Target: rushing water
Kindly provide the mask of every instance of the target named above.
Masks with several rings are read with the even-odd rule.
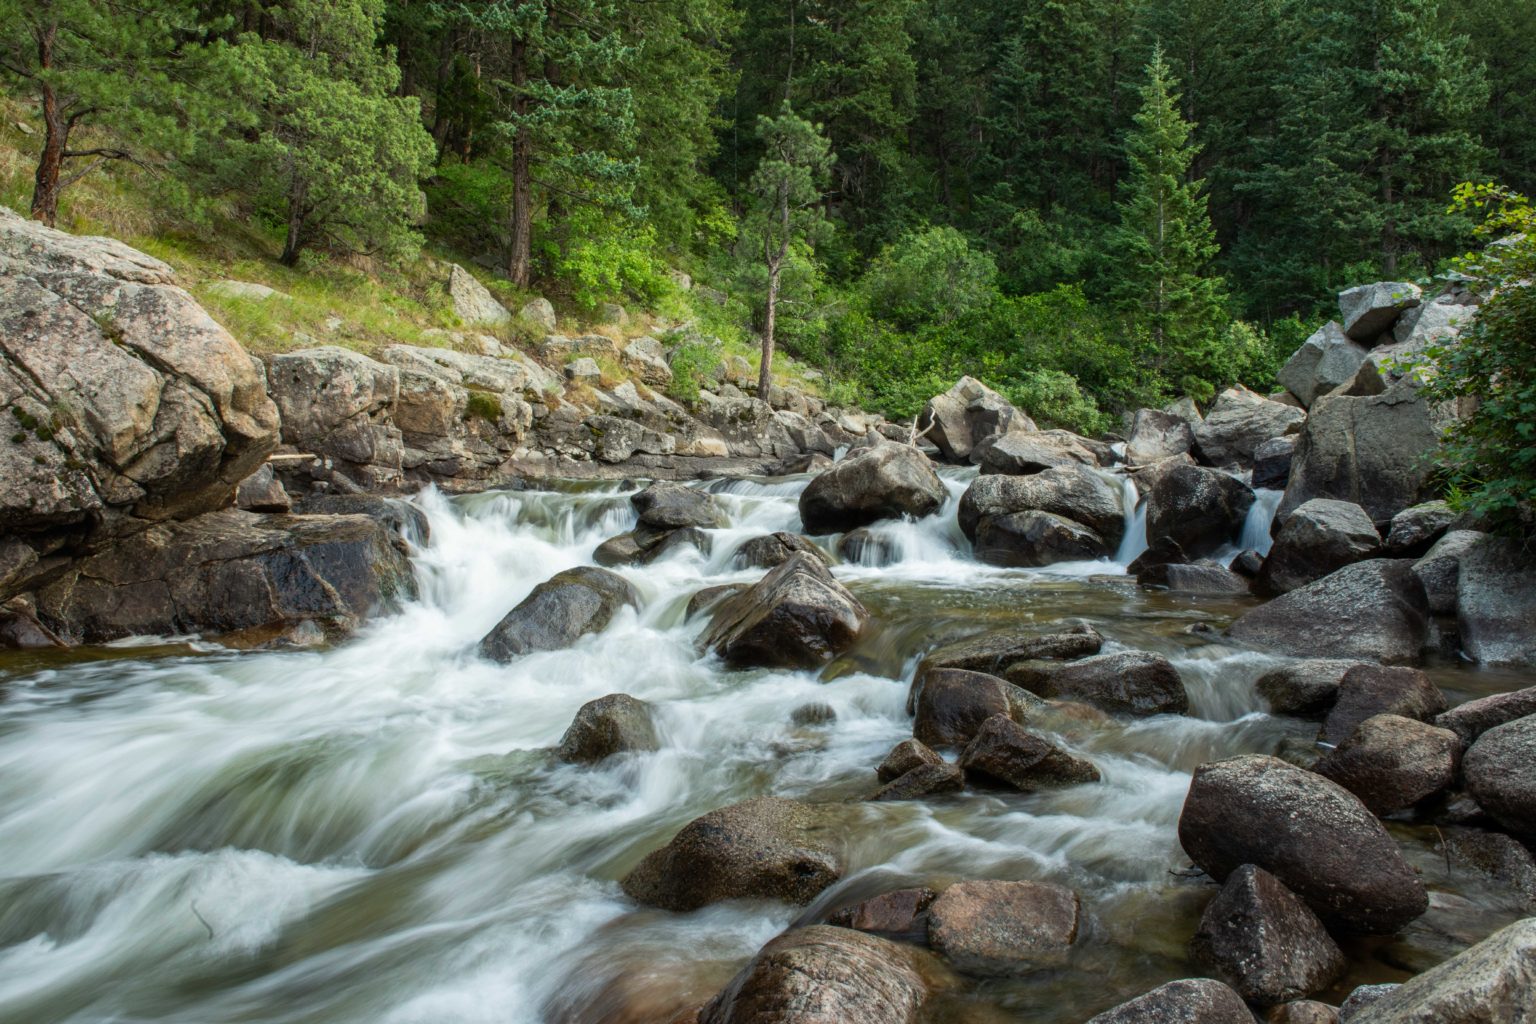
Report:
[[[1137,589],[1122,566],[1145,546],[1145,526],[1127,484],[1128,536],[1116,559],[1021,572],[976,564],[953,520],[968,474],[947,473],[951,502],[940,518],[876,526],[896,553],[893,565],[842,565],[837,572],[874,613],[868,637],[823,673],[727,672],[692,646],[703,620],[684,622],[685,602],[699,587],[760,576],[731,568],[735,546],[766,531],[799,529],[795,501],[807,478],[708,483],[731,518],[708,557],[689,551],[650,567],[623,570],[646,600],[573,648],[498,665],[477,658],[476,642],[542,579],[588,560],[595,545],[633,524],[625,486],[419,499],[432,530],[416,561],[422,597],[334,650],[237,654],[195,642],[143,642],[53,659],[0,662],[0,1021],[195,1024],[473,1024],[662,1022],[713,993],[755,949],[785,927],[892,886],[979,877],[1055,880],[1082,892],[1088,924],[1069,968],[957,989],[935,1006],[936,1020],[1075,1022],[1166,979],[1191,974],[1184,950],[1210,886],[1186,876],[1174,828],[1193,767],[1228,754],[1310,748],[1315,727],[1266,715],[1251,683],[1277,660],[1212,644],[1188,626],[1223,625],[1249,602],[1181,597]],[[864,804],[884,752],[909,733],[904,682],[927,647],[989,625],[1092,620],[1111,643],[1166,653],[1187,681],[1193,714],[1131,722],[1059,721],[1056,738],[1100,765],[1102,783],[1027,796],[985,790],[926,802]],[[622,895],[616,880],[697,814],[766,793],[846,804],[850,872],[812,908],[738,902],[680,916],[637,907]],[[1442,867],[1431,830],[1394,825],[1435,894],[1435,909],[1399,939],[1355,947],[1351,984],[1420,970],[1517,915],[1501,895]],[[587,768],[558,765],[547,755],[584,701],[622,691],[656,704],[664,749]],[[1458,699],[1484,692],[1500,680],[1446,668],[1440,682]],[[832,706],[835,722],[797,727],[790,714],[811,701]],[[1245,543],[1256,544],[1278,497],[1265,495]]]

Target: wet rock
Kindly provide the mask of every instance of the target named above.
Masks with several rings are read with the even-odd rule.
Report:
[[[1062,786],[1099,781],[1100,773],[1092,763],[1072,755],[1053,744],[1027,731],[1004,712],[984,721],[961,754],[957,765],[967,773],[977,774],[1026,792]]]
[[[1269,756],[1243,755],[1200,766],[1195,773],[1178,825],[1179,841],[1196,865],[1221,882],[1246,863],[1263,868],[1305,901],[1325,922],[1354,931],[1383,934],[1396,931],[1424,913],[1429,903],[1423,885],[1375,816],[1351,793],[1323,777]]]
[[[1403,716],[1384,714],[1366,719],[1343,741],[1314,765],[1313,771],[1340,784],[1360,798],[1374,814],[1385,815],[1409,807],[1448,788],[1454,781],[1462,743],[1455,733]]]
[[[1473,871],[1505,887],[1518,905],[1528,912],[1536,911],[1536,855],[1518,840],[1504,834],[1471,828],[1450,828],[1445,830],[1444,848],[1456,872]]]
[[[568,648],[582,636],[603,630],[623,606],[639,607],[639,594],[628,581],[609,571],[593,567],[579,567],[560,573],[540,584],[480,642],[481,656],[505,663],[524,654]]]
[[[1258,578],[1257,585],[1269,594],[1283,594],[1326,576],[1344,566],[1376,557],[1382,542],[1372,521],[1357,504],[1330,499],[1314,499],[1297,508],[1283,524]]]
[[[430,526],[425,512],[417,505],[405,499],[365,494],[320,494],[304,498],[296,504],[294,512],[308,516],[341,516],[364,515],[377,521],[402,540],[417,546],[426,544],[430,537]]]
[[[799,706],[792,711],[790,717],[791,723],[798,726],[814,726],[831,724],[837,720],[837,713],[831,705],[823,702],[813,702]]]
[[[942,757],[921,741],[914,739],[900,741],[889,753],[876,770],[878,779],[882,782],[889,782],[922,765],[936,765],[944,763]]]
[[[604,541],[593,551],[593,559],[599,566],[608,567],[631,565],[638,561],[644,550],[641,546],[634,532],[628,532]]]
[[[961,499],[958,514],[959,524],[967,537],[974,542],[984,519],[1031,511],[1048,513],[1087,527],[1112,547],[1119,544],[1125,529],[1125,514],[1119,489],[1093,470],[1076,465],[1053,468],[1031,476],[981,476],[969,487]]]
[[[1191,559],[1206,556],[1238,538],[1255,499],[1252,490],[1238,479],[1218,470],[1193,466],[1176,466],[1157,478],[1147,498],[1147,534],[1149,543],[1155,544],[1164,538],[1172,539]]]
[[[1467,751],[1462,768],[1468,790],[1480,806],[1505,828],[1518,834],[1536,837],[1536,716],[1528,716],[1490,729],[1482,734]]]
[[[1205,462],[1213,466],[1250,465],[1259,444],[1291,432],[1295,425],[1305,420],[1307,414],[1300,409],[1270,400],[1239,385],[1222,392],[1206,415],[1205,420],[1194,428],[1197,450]]]
[[[1362,722],[1376,715],[1391,714],[1429,723],[1447,707],[1444,696],[1424,672],[1412,668],[1360,665],[1350,669],[1341,677],[1337,700],[1327,716],[1322,731],[1322,738],[1329,743],[1340,744],[1349,737]]]
[[[1256,681],[1256,691],[1268,701],[1274,713],[1306,718],[1323,718],[1336,702],[1342,679],[1349,670],[1364,663],[1349,660],[1329,659],[1308,659],[1293,663],[1267,673]]]
[[[469,326],[500,326],[510,322],[513,316],[479,281],[457,264],[451,266],[447,289],[455,313],[463,323]]]
[[[854,644],[869,619],[863,605],[836,580],[820,558],[797,552],[744,592],[724,602],[713,613],[709,627],[699,641],[700,649],[712,650],[735,667],[817,668]]]
[[[974,541],[974,552],[977,559],[988,564],[1007,567],[1042,567],[1068,561],[1092,560],[1110,555],[1113,549],[1104,538],[1085,526],[1060,516],[1038,511],[1027,511],[986,518],[979,524]]]
[[[619,753],[656,751],[659,747],[651,704],[625,694],[612,694],[583,704],[558,746],[557,755],[562,762],[574,764],[595,764]]]
[[[667,531],[661,535],[652,543],[644,545],[635,560],[637,564],[652,564],[682,550],[691,549],[708,556],[712,549],[712,540],[709,534],[697,528],[688,527],[680,529]],[[641,532],[637,530],[635,535],[638,540],[642,537]]]
[[[1095,467],[1099,465],[1098,457],[1083,439],[1064,431],[1037,432],[1011,432],[995,435],[977,445],[971,455],[972,460],[980,465],[982,474],[1030,475],[1060,466],[1081,465]]]
[[[1287,485],[1298,437],[1293,435],[1266,440],[1255,449],[1251,486],[1256,489],[1283,490]]]
[[[640,902],[672,911],[689,911],[727,899],[774,899],[796,904],[807,903],[842,876],[844,865],[838,842],[838,809],[771,797],[730,805],[708,813],[685,825],[668,844],[648,855],[621,883],[626,894]]]
[[[1244,999],[1262,1007],[1302,998],[1326,988],[1343,974],[1347,961],[1318,918],[1304,902],[1267,871],[1250,864],[1238,868],[1227,879],[1217,897],[1206,907],[1191,945],[1193,957],[1225,978]]]
[[[1454,530],[1447,533],[1431,547],[1429,551],[1414,563],[1413,572],[1424,588],[1430,612],[1435,615],[1455,615],[1459,585],[1461,558],[1475,547],[1486,535],[1478,531]]]
[[[1349,382],[1366,359],[1368,352],[1365,347],[1347,337],[1339,323],[1329,322],[1306,340],[1279,372],[1277,379],[1306,409],[1317,397],[1324,395]]]
[[[1107,712],[1140,717],[1161,714],[1185,714],[1189,707],[1188,696],[1178,672],[1165,657],[1150,652],[1126,651],[1057,664],[1048,662],[1016,663],[1007,669],[1009,681],[1044,698],[1080,701]]]
[[[1142,574],[1166,565],[1178,565],[1187,564],[1190,560],[1177,542],[1168,537],[1159,537],[1155,544],[1149,544],[1148,548],[1129,563],[1126,572],[1139,578]]]
[[[940,510],[948,494],[928,458],[914,447],[886,442],[844,459],[811,481],[799,499],[800,515],[807,531],[814,534],[841,532],[868,525],[878,520],[903,517],[922,518]]]
[[[1142,409],[1137,411],[1133,420],[1127,444],[1126,455],[1127,462],[1135,466],[1142,466],[1189,452],[1196,442],[1190,421],[1181,416],[1158,410]]]
[[[0,650],[31,650],[66,647],[64,641],[39,621],[31,604],[25,598],[16,598],[0,606]]]
[[[1437,716],[1434,721],[1437,726],[1455,731],[1468,745],[1490,729],[1532,715],[1536,715],[1536,686],[1523,689],[1492,695],[1465,703]]]
[[[1428,637],[1428,610],[1423,588],[1407,560],[1374,559],[1350,565],[1244,614],[1230,625],[1226,635],[1240,642],[1292,656],[1347,659],[1395,664],[1418,664]]]
[[[1298,1000],[1270,1007],[1264,1019],[1265,1024],[1339,1024],[1339,1014],[1336,1008],[1324,1003],[1313,1000]]]
[[[1432,546],[1444,536],[1460,516],[1446,502],[1438,500],[1408,507],[1392,518],[1385,544],[1385,552],[1391,557],[1419,557],[1427,553]]]
[[[941,668],[964,669],[977,672],[999,673],[1014,662],[1037,659],[1072,659],[1099,653],[1104,639],[1092,626],[1080,625],[1054,633],[1044,634],[1013,628],[991,630],[940,646],[926,655],[919,665],[918,674]]]
[[[739,547],[732,561],[733,567],[770,569],[779,566],[794,553],[804,553],[828,562],[827,557],[820,548],[802,536],[786,532],[778,532],[748,540]]]
[[[769,942],[699,1014],[699,1024],[917,1024],[929,991],[922,951],[858,931],[830,926],[814,926],[789,931]]]
[[[685,611],[685,619],[690,619],[722,602],[742,593],[749,589],[749,584],[733,583],[704,588],[696,592],[690,599]]]
[[[846,562],[861,565],[879,567],[888,565],[897,560],[898,554],[896,544],[890,539],[863,527],[846,533],[839,541],[836,548],[838,556]]]
[[[870,933],[906,937],[917,931],[926,929],[925,913],[938,894],[933,889],[919,887],[896,890],[873,897],[853,906],[840,909],[829,918],[829,924]]]
[[[1060,886],[1024,881],[966,881],[948,886],[928,908],[928,937],[930,946],[957,970],[975,976],[1008,976],[1064,964],[1078,933],[1080,906],[1077,894]]]
[[[963,463],[968,461],[976,444],[999,433],[1032,431],[1036,428],[1032,421],[999,394],[969,376],[962,378],[947,392],[929,400],[918,419],[919,431],[934,444],[949,462]]]
[[[873,801],[899,801],[920,799],[927,796],[961,791],[965,784],[965,776],[962,769],[952,763],[924,764],[913,768],[880,788],[869,798]]]
[[[988,719],[996,715],[1010,716],[1013,712],[1009,692],[1012,688],[1005,680],[980,672],[956,669],[933,669],[919,674],[920,686],[914,685],[915,692],[913,734],[918,741],[933,747],[966,745]]]
[[[236,491],[236,507],[245,511],[264,513],[285,513],[292,509],[292,501],[281,483],[276,478],[269,463],[263,464],[257,471],[240,483]]]
[[[669,482],[656,482],[632,496],[630,500],[637,513],[641,524],[659,530],[669,530],[689,527],[700,528],[713,528],[725,525],[725,517],[712,495],[704,491]]]
[[[1529,918],[1510,925],[1458,955],[1402,984],[1344,1019],[1357,1024],[1518,1024],[1529,1019],[1531,1008],[1536,1005],[1536,918]]]
[[[1373,346],[1384,334],[1392,329],[1404,312],[1420,305],[1423,292],[1418,286],[1408,282],[1379,282],[1352,288],[1339,294],[1339,307],[1344,320],[1343,329],[1348,338]]]
[[[1460,557],[1456,612],[1463,653],[1477,662],[1536,665],[1536,560],[1521,545],[1521,541],[1486,537],[1470,546]]]
[[[1207,979],[1188,979],[1169,982],[1145,994],[1091,1018],[1088,1024],[1253,1024],[1253,1016],[1237,992],[1221,982]]]
[[[1245,549],[1233,558],[1228,567],[1234,573],[1250,581],[1256,579],[1262,568],[1263,556],[1253,549]]]
[[[1178,564],[1168,563],[1153,566],[1135,574],[1140,585],[1161,587],[1175,593],[1203,595],[1239,594],[1249,593],[1250,585],[1248,580],[1227,568],[1213,563]]]

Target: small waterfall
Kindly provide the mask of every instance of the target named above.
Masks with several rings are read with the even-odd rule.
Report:
[[[1267,555],[1273,543],[1271,527],[1285,491],[1275,489],[1255,489],[1256,498],[1247,515],[1238,543],[1239,550],[1252,550],[1261,555]]]
[[[1127,566],[1148,549],[1147,528],[1147,503],[1141,499],[1134,480],[1127,474],[1121,486],[1122,504],[1125,510],[1126,523],[1125,534],[1113,559],[1118,565]]]

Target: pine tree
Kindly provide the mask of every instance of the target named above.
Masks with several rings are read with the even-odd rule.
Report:
[[[1189,172],[1197,151],[1190,141],[1192,126],[1180,115],[1174,78],[1159,48],[1147,68],[1148,81],[1140,91],[1141,105],[1124,145],[1129,168],[1124,198],[1118,205],[1120,225],[1111,237],[1109,297],[1125,315],[1131,331],[1148,346],[1149,366],[1160,382],[1172,382],[1185,390],[1197,389],[1225,324],[1225,282],[1208,269],[1217,251],[1202,180],[1190,180]]]

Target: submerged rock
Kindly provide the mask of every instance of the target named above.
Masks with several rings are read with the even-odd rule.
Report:
[[[942,645],[928,653],[919,664],[918,674],[941,668],[952,668],[997,674],[1014,662],[1036,659],[1071,659],[1099,653],[1104,638],[1090,626],[1080,624],[1055,633],[1044,634],[1012,627],[984,632]]]
[[[725,601],[714,611],[709,627],[699,641],[700,648],[714,651],[734,666],[808,668],[820,666],[853,644],[867,623],[868,613],[864,606],[836,580],[821,559],[804,553],[795,553],[748,590]]]
[[[1208,979],[1188,979],[1168,982],[1136,998],[1091,1018],[1088,1024],[1253,1024],[1253,1015],[1236,992],[1224,983]]]
[[[908,739],[896,744],[876,769],[878,779],[883,783],[891,781],[922,765],[937,765],[943,763],[943,758],[924,743],[916,739]]]
[[[958,971],[976,976],[1008,976],[1063,964],[1078,934],[1080,905],[1077,894],[1060,886],[1024,881],[966,881],[948,886],[928,908],[928,938],[930,946]]]
[[[913,768],[880,788],[869,799],[876,801],[912,800],[932,795],[960,791],[965,786],[965,775],[959,767],[953,764],[942,762],[937,764],[923,764]]]
[[[557,755],[562,762],[578,764],[595,764],[619,753],[656,751],[660,747],[653,719],[653,707],[648,703],[625,694],[612,694],[583,704],[558,746]]]
[[[601,568],[579,567],[561,573],[540,584],[480,642],[481,655],[496,661],[507,662],[518,656],[536,652],[567,648],[583,635],[603,631],[623,606],[639,607],[639,592],[624,578]]]
[[[919,887],[901,889],[879,895],[835,912],[829,919],[830,924],[872,933],[905,937],[926,929],[925,913],[938,894],[933,889]]]
[[[814,478],[801,494],[798,505],[802,521],[808,533],[823,534],[848,531],[884,519],[907,517],[920,518],[932,515],[942,507],[948,493],[929,459],[913,446],[891,443],[883,443],[850,456]]]
[[[1294,656],[1359,660],[1396,664],[1418,664],[1428,637],[1428,608],[1422,586],[1407,560],[1374,559],[1350,565],[1242,615],[1229,628],[1226,635],[1240,642]]]
[[[897,545],[894,541],[867,528],[860,528],[846,534],[839,540],[835,551],[843,561],[866,566],[883,567],[896,561],[899,553]]]

